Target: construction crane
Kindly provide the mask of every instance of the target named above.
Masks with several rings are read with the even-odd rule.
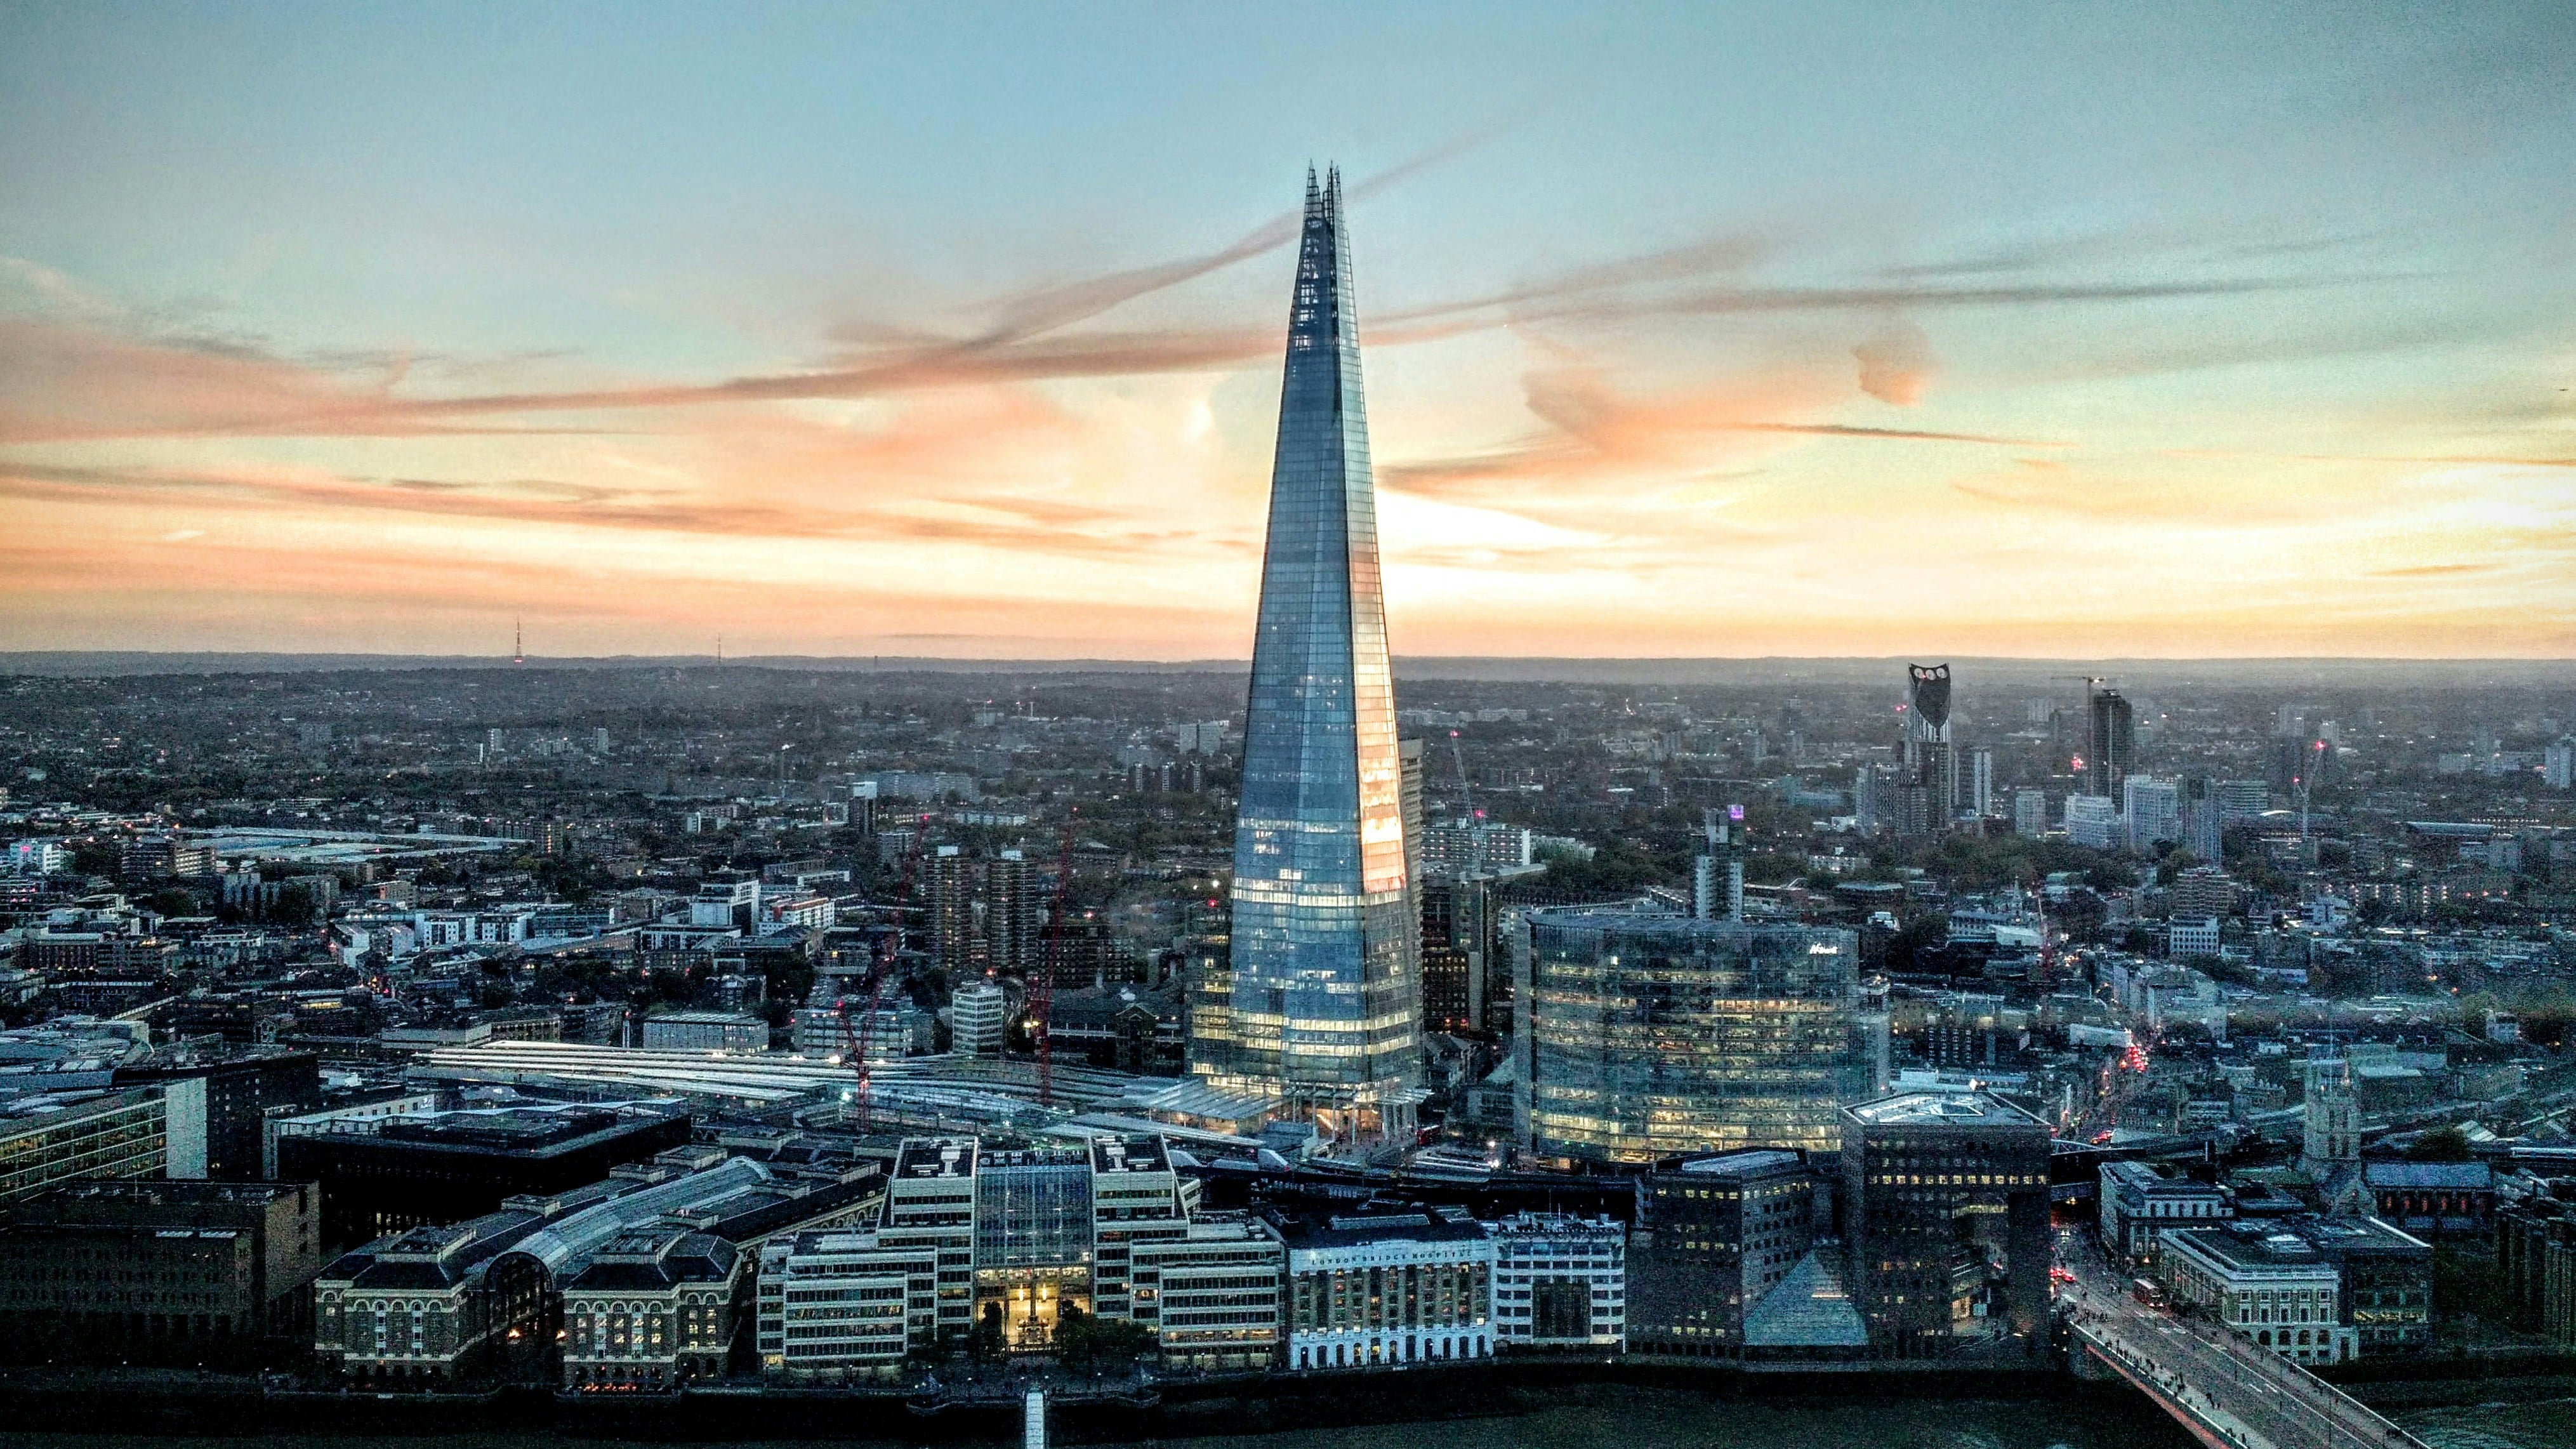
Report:
[[[1051,1046],[1049,1032],[1053,977],[1063,959],[1063,930],[1068,908],[1068,894],[1072,873],[1072,852],[1078,807],[1069,807],[1060,842],[1057,876],[1052,895],[1047,948],[1028,982],[1027,998],[1035,1059],[1038,1100],[1042,1106],[1052,1106]]]
[[[1448,734],[1462,799],[1462,810],[1471,821],[1482,817],[1473,806],[1472,789],[1467,773],[1464,768],[1460,744],[1460,732],[1453,728]]]
[[[844,1058],[854,1071],[853,1122],[862,1133],[871,1127],[871,1048],[885,994],[893,979],[903,933],[902,914],[910,908],[897,906],[888,908],[893,917],[892,929],[880,932],[867,975],[861,987],[866,1001],[861,1015],[853,1021],[851,997],[845,992],[837,1002]],[[892,894],[899,900],[909,891],[927,831],[918,828],[904,855]],[[929,817],[925,813],[917,823],[926,827]]]

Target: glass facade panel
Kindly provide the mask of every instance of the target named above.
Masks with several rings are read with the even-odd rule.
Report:
[[[1531,914],[1531,1145],[1542,1157],[1643,1163],[1674,1155],[1759,1147],[1835,1150],[1840,1140],[1839,1108],[1869,1096],[1873,1070],[1868,1034],[1857,1010],[1857,941],[1849,931],[1564,907]]]
[[[1289,332],[1249,700],[1235,858],[1230,976],[1223,1009],[1194,1017],[1193,1069],[1239,1089],[1277,1095],[1335,1127],[1367,1130],[1359,1119],[1415,1089],[1419,1070],[1418,937],[1407,890],[1401,786],[1349,258],[1336,176],[1309,190]]]

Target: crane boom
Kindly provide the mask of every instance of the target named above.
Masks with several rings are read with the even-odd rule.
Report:
[[[1078,807],[1069,807],[1060,843],[1057,877],[1052,895],[1047,949],[1029,981],[1027,998],[1030,1011],[1039,1103],[1043,1106],[1052,1105],[1051,1047],[1048,1025],[1052,1002],[1052,978],[1063,958],[1063,932],[1072,868],[1071,854]]]

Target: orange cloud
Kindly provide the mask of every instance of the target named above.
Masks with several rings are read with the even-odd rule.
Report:
[[[1937,365],[1927,335],[1915,324],[1897,318],[1877,336],[1852,348],[1859,367],[1858,384],[1863,392],[1882,401],[1903,406],[1918,404]]]
[[[1778,415],[1817,411],[1841,399],[1840,387],[1819,370],[1780,369],[1652,398],[1620,395],[1596,366],[1575,365],[1533,371],[1524,378],[1526,406],[1549,430],[1488,452],[1391,464],[1380,471],[1387,486],[1438,495],[1509,492],[1521,484],[1545,483],[1590,496],[1615,487],[1665,488],[1704,471],[1766,450],[1763,438],[1826,437],[2054,447],[2046,441],[1954,432],[1784,420]]]

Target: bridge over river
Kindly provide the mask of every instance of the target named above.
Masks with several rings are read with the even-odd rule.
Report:
[[[2059,1292],[2079,1352],[2140,1388],[2211,1449],[2426,1449],[2420,1440],[2297,1364],[2204,1320],[2183,1318],[2139,1304],[2128,1294],[2127,1283],[2090,1251],[2076,1250],[2063,1255],[2061,1264],[2077,1276]]]

